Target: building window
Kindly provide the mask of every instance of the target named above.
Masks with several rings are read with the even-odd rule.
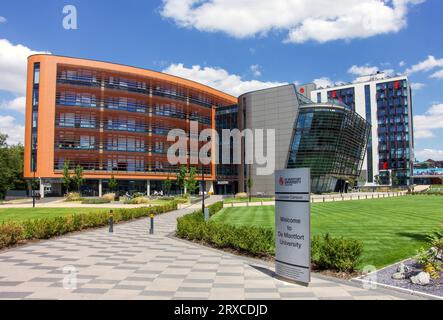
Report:
[[[367,150],[367,179],[368,183],[373,183],[374,181],[373,159],[372,135],[372,128],[370,129],[369,140]],[[372,115],[371,94],[370,85],[366,85],[365,88],[365,97],[366,119],[371,125],[372,123]]]
[[[40,71],[40,63],[34,63],[33,84],[33,93],[32,100],[33,98],[32,111],[32,120],[31,143],[31,172],[35,172],[37,168],[37,154],[38,132],[38,120],[39,98],[39,93]]]
[[[322,102],[321,99],[321,92],[318,92],[317,95],[317,103],[321,103]]]

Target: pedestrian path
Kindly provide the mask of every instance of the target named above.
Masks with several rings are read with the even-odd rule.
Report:
[[[149,235],[149,219],[143,219],[132,222],[116,225],[113,234],[109,234],[106,228],[83,232],[7,250],[0,253],[0,299],[187,299],[383,299],[398,299],[408,297],[391,291],[365,290],[360,286],[333,280],[327,280],[314,275],[312,284],[309,288],[280,281],[272,277],[272,268],[265,263],[254,261],[180,240],[171,236],[176,227],[176,218],[197,209],[198,205],[188,208],[179,210],[157,217],[155,221],[155,235]]]

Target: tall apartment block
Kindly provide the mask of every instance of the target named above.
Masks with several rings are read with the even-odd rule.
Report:
[[[319,88],[309,90],[304,87],[300,87],[313,101],[319,103],[332,102],[344,105],[364,118],[373,126],[364,162],[362,173],[367,185],[374,185],[378,183],[384,185],[389,185],[393,182],[400,185],[410,185],[412,181],[414,154],[412,95],[407,76],[398,76],[390,77],[382,73],[378,73],[373,75],[361,77],[351,84],[340,85],[335,87]]]
[[[121,190],[146,192],[162,190],[162,181],[175,177],[178,167],[169,164],[166,153],[171,143],[166,140],[170,129],[183,129],[189,138],[191,121],[198,122],[198,132],[208,128],[215,129],[216,108],[238,104],[236,98],[201,84],[181,78],[144,69],[104,62],[48,55],[32,55],[28,60],[25,147],[25,163],[24,174],[26,178],[40,178],[42,185],[51,184],[53,194],[62,194],[61,178],[64,165],[68,162],[71,169],[79,165],[83,167],[86,180],[85,191],[98,196],[106,190],[108,180],[113,176],[118,180]],[[204,166],[206,180],[212,182],[216,180],[216,165]]]

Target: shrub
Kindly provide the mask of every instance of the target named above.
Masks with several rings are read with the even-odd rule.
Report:
[[[132,199],[127,199],[123,202],[126,204],[136,205],[143,204],[148,204],[150,200],[144,197],[137,197]]]
[[[190,199],[182,197],[179,197],[174,200],[177,201],[177,203],[181,204],[185,204],[189,203]]]
[[[83,199],[81,197],[80,193],[76,192],[71,192],[67,194],[66,197],[65,201],[71,202],[76,201],[82,201]]]
[[[113,200],[116,198],[116,194],[114,193],[106,193],[108,194],[104,194],[102,198],[105,199],[109,200],[109,202],[115,201]]]
[[[177,198],[175,198],[171,196],[163,196],[156,198],[159,200],[172,201],[176,199]],[[178,199],[182,199],[187,197],[184,196],[182,197],[178,197]]]
[[[133,194],[133,198],[138,198],[146,196],[145,195],[145,194],[138,192],[137,192]]]
[[[223,209],[223,202],[217,202],[212,205],[207,208],[209,208],[209,212],[210,216],[212,216]]]
[[[13,245],[21,240],[42,239],[48,239],[55,236],[59,236],[70,232],[83,230],[85,229],[99,227],[107,225],[109,217],[109,211],[102,211],[104,212],[80,214],[52,218],[32,219],[20,222],[8,222],[0,224],[0,249],[6,247]],[[133,209],[116,209],[113,214],[115,223],[143,217],[147,217],[151,214],[160,214],[177,209],[177,203],[173,201],[170,203],[162,206],[137,208]]]
[[[112,201],[106,198],[89,198],[87,199],[82,200],[82,204],[106,204],[111,202]]]
[[[248,198],[248,194],[246,193],[237,193],[235,196],[236,199],[239,199]]]
[[[363,245],[361,241],[351,239],[339,238],[332,238],[328,233],[322,237],[314,237],[312,244],[312,261],[318,268],[343,272],[351,272],[355,271],[360,261],[363,250]]]
[[[268,256],[275,253],[275,236],[272,229],[253,226],[238,226],[215,222],[213,221],[205,222],[204,217],[201,211],[197,211],[177,219],[177,230],[176,235],[181,238],[193,241],[203,241],[213,246],[220,248],[228,248],[248,253],[257,256]],[[340,238],[333,238],[328,235],[321,237],[317,236],[312,238],[312,252],[311,250],[312,262],[320,269],[326,269],[347,272],[351,272],[355,270],[360,262],[362,251],[362,243],[356,240]],[[222,209],[224,203],[218,202],[209,207],[210,215],[213,215]]]
[[[23,228],[20,224],[12,222],[6,222],[1,224],[0,225],[0,248],[1,248],[14,245],[23,239]]]
[[[246,251],[253,255],[262,256],[274,253],[274,235],[271,229],[247,226],[243,226],[239,227],[227,224],[219,223],[211,221],[207,223],[204,221],[204,217],[201,211],[198,211],[177,219],[177,236],[186,239],[191,240],[204,241],[218,248],[229,248],[241,251]],[[220,211],[223,207],[223,202],[218,202],[208,207],[211,216]]]

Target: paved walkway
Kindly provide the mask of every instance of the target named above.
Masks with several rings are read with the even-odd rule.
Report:
[[[191,208],[183,209],[157,217],[155,235],[148,235],[148,220],[144,219],[115,226],[115,234],[109,234],[105,228],[65,236],[0,252],[0,299],[388,299],[413,298],[390,291],[374,290],[365,290],[357,285],[336,280],[330,281],[314,275],[312,285],[308,288],[279,281],[272,277],[272,268],[264,263],[250,260],[176,239],[169,235],[175,230],[177,217],[195,210],[198,205]],[[73,282],[67,280],[77,278],[77,288],[72,287]]]

